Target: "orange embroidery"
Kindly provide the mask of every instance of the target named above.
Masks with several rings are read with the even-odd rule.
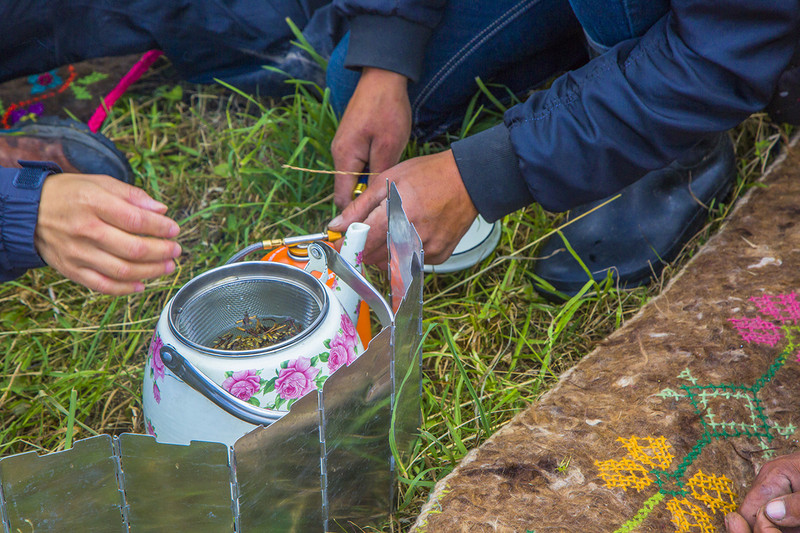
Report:
[[[76,77],[76,73],[73,65],[68,65],[68,71],[69,73],[65,82],[57,89],[34,97],[24,101],[11,104],[6,110],[2,119],[2,124],[3,128],[7,129],[10,127],[9,123],[9,118],[14,110],[27,107],[36,102],[53,97],[65,91],[72,83]]]

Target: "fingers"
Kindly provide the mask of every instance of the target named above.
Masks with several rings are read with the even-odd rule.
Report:
[[[334,188],[334,203],[339,209],[343,209],[353,201],[353,191],[357,182],[357,177],[354,175],[337,175],[335,179]]]
[[[70,175],[96,184],[106,191],[113,195],[127,200],[131,204],[135,206],[155,213],[164,214],[168,209],[166,205],[154,199],[143,190],[139,188],[125,183],[106,175]]]
[[[368,161],[368,152],[369,140],[360,136],[354,136],[348,130],[339,129],[331,146],[332,153],[336,170],[344,172],[362,172]],[[353,200],[352,193],[357,181],[357,176],[352,174],[337,174],[334,183],[334,203],[339,209],[343,209]]]
[[[334,203],[339,209],[343,209],[351,203],[353,199],[353,191],[358,179],[357,175],[351,174],[337,174],[334,183]],[[349,157],[343,162],[336,162],[337,159],[334,155],[335,167],[338,171],[349,172],[363,172],[367,161],[354,157]]]
[[[114,280],[91,269],[87,268],[81,268],[73,271],[61,273],[70,279],[85,286],[90,289],[106,294],[117,296],[121,296],[133,293],[144,291],[144,285],[141,281],[125,282]]]
[[[766,505],[764,510],[767,517],[775,523],[782,527],[800,527],[800,493],[796,492],[784,497],[777,501],[773,500]],[[780,518],[780,514],[785,510],[784,518]]]
[[[170,240],[179,233],[179,225],[163,214],[167,207],[142,191],[107,176],[95,175],[62,174],[49,177],[43,186],[33,244],[45,262],[72,280],[104,293],[119,295],[144,290],[143,280],[167,274],[175,270],[174,259],[181,254],[181,245]]]
[[[761,468],[744,500],[739,512],[751,525],[754,523],[757,511],[772,500],[793,493],[793,487],[800,487],[800,453],[794,453],[768,462]]]
[[[725,516],[725,522],[727,533],[751,533],[750,525],[747,522],[742,516],[734,512]]]
[[[157,277],[172,272],[174,268],[174,259],[180,255],[181,249],[179,244],[171,241],[131,235],[107,226],[107,233],[96,238],[80,238],[70,243],[64,253],[76,266],[91,268],[111,278],[123,281],[133,281]]]
[[[800,493],[792,493],[781,498],[775,499],[769,502],[759,510],[756,520],[757,530],[760,518],[763,517],[762,521],[765,528],[768,522],[779,527],[781,531],[789,531],[792,529],[800,527]]]
[[[176,264],[172,260],[153,263],[131,263],[102,252],[94,251],[87,247],[82,256],[50,257],[49,263],[66,277],[93,290],[112,295],[122,295],[143,291],[145,287],[142,280],[156,277],[173,272]]]
[[[98,246],[110,254],[123,260],[139,263],[149,263],[164,262],[179,257],[182,251],[181,246],[175,241],[140,236],[131,234],[112,226],[106,226],[99,230],[95,240]]]
[[[159,238],[168,239],[178,236],[179,226],[175,221],[159,213],[131,204],[115,195],[110,195],[102,200],[97,207],[98,215],[102,221],[115,227],[125,232],[137,235],[146,235]]]
[[[792,527],[789,523],[776,525],[775,516],[782,516],[785,521],[789,521],[789,513],[786,512],[786,508],[781,500],[775,500],[760,509],[759,509],[755,517],[754,524],[752,530],[746,519],[738,513],[729,513],[725,518],[725,522],[727,533],[794,533],[798,530]]]
[[[152,198],[143,190],[139,188],[131,186],[120,181],[119,184],[125,187],[128,195],[128,201],[133,205],[152,212],[162,214],[166,213],[167,209],[166,205]]]
[[[386,234],[388,230],[388,221],[386,215],[386,201],[384,200],[378,204],[378,206],[371,211],[364,221],[370,227],[362,254],[362,262],[365,264],[374,264],[385,270],[387,269],[388,261],[388,254],[386,246]],[[340,250],[342,238],[336,243],[337,250]]]
[[[58,248],[40,246],[45,261],[65,276],[94,290],[108,294],[121,295],[144,290],[143,280],[159,277],[175,271],[175,263],[173,259],[156,259],[145,262],[137,262],[122,258],[98,248],[95,242],[84,239],[71,239],[68,243]],[[149,244],[159,245],[163,242],[179,247],[176,243],[148,238]]]
[[[357,199],[353,201],[345,208],[341,214],[332,220],[329,224],[329,229],[334,231],[345,232],[351,223],[356,222],[364,222],[370,224],[365,220],[381,203],[386,197],[386,190],[385,181],[382,187],[378,180],[372,180],[374,181]],[[375,231],[372,225],[369,234],[372,235]]]
[[[332,153],[336,170],[348,172],[361,172],[368,166],[373,172],[382,172],[397,163],[408,141],[411,130],[411,110],[407,87],[408,79],[400,74],[375,68],[364,67],[360,79],[343,115],[331,146]],[[352,192],[357,180],[354,176],[341,175],[336,178],[334,190],[334,201],[339,209],[344,209],[352,200]]]
[[[373,264],[385,269],[388,262],[387,240],[388,224],[386,199],[384,194],[384,199],[372,210],[365,220],[364,223],[370,226],[362,257],[365,264]]]
[[[730,533],[747,533],[751,532],[741,523],[743,519],[754,533],[800,533],[800,495],[794,492],[800,485],[800,451],[771,460],[761,468],[745,498],[738,514],[731,514],[726,517],[726,524]]]
[[[753,533],[789,533],[791,530],[778,527],[765,515],[765,508],[761,508],[757,513],[753,529]]]
[[[363,222],[370,226],[362,256],[363,264],[375,264],[385,269],[387,264],[388,256],[386,249],[386,236],[388,229],[388,221],[386,211],[386,201],[385,186],[383,195],[376,191],[379,187],[371,185],[363,194],[349,205],[340,216],[336,217],[329,225],[330,229],[344,233],[352,222]]]
[[[174,260],[161,260],[150,262],[135,262],[126,260],[115,255],[101,252],[94,252],[91,256],[76,260],[75,262],[113,280],[123,282],[133,282],[156,277],[173,272],[175,268]]]
[[[149,197],[144,191],[119,183],[131,189],[126,198],[136,200],[137,206],[114,194],[101,194],[96,211],[98,219],[95,223],[89,223],[83,229],[84,250],[98,248],[108,253],[105,257],[98,254],[95,259],[99,264],[95,270],[113,279],[124,281],[140,280],[166,274],[165,269],[174,269],[173,260],[181,254],[181,248],[179,244],[170,240],[179,233],[179,226],[175,221],[151,209],[161,210],[161,206],[165,206]],[[82,255],[81,250],[76,249],[71,252],[77,259]]]

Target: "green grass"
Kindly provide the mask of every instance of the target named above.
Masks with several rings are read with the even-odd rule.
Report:
[[[283,164],[323,170],[333,168],[329,148],[337,123],[324,94],[312,86],[297,84],[297,97],[272,105],[222,89],[181,85],[160,87],[145,94],[131,93],[113,112],[103,131],[127,152],[142,188],[169,206],[169,214],[181,223],[180,243],[185,251],[174,274],[148,283],[144,293],[126,297],[103,296],[64,280],[50,268],[33,271],[17,281],[0,285],[0,348],[5,355],[0,363],[0,453],[6,455],[33,450],[47,452],[69,448],[73,441],[101,433],[143,432],[140,393],[146,347],[165,302],[190,278],[225,261],[236,251],[255,240],[322,230],[334,214],[331,176],[284,169]],[[423,426],[412,461],[402,466],[398,489],[398,511],[383,531],[407,531],[434,483],[448,473],[469,450],[477,446],[558,381],[558,377],[645,304],[715,230],[731,205],[715,206],[708,225],[687,248],[680,261],[650,287],[620,293],[609,283],[586,286],[587,292],[560,306],[548,302],[536,294],[533,273],[537,243],[564,220],[535,206],[506,217],[499,249],[481,264],[463,273],[425,277],[424,321],[428,332],[424,343]],[[741,169],[736,195],[744,193],[768,162],[774,147],[787,133],[759,114],[734,132]],[[459,134],[472,133],[499,121],[500,109],[481,107],[476,98]],[[412,143],[405,156],[434,152],[446,145]],[[386,293],[388,289],[384,273],[371,269],[367,275]]]

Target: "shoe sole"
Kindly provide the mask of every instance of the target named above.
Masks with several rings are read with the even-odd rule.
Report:
[[[24,124],[20,127],[6,131],[11,132],[19,132],[46,139],[66,139],[86,146],[91,149],[99,152],[109,160],[118,163],[118,172],[114,177],[128,184],[134,184],[135,177],[126,156],[117,148],[113,142],[102,134],[93,132],[84,124],[71,119],[64,119],[56,117],[42,117],[33,122]]]

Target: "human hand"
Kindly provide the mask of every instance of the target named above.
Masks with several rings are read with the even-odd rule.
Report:
[[[43,184],[34,241],[35,247],[44,261],[66,277],[91,289],[109,294],[120,295],[143,291],[144,287],[142,280],[163,275],[175,270],[173,259],[181,254],[180,244],[169,240],[179,233],[178,224],[164,215],[168,207],[153,199],[142,190],[105,175],[57,174],[48,177]]]
[[[790,533],[800,533],[800,451],[770,461],[763,466],[756,477],[738,513],[731,513],[726,516],[726,526],[729,533]]]
[[[409,139],[411,128],[411,111],[407,87],[407,78],[400,74],[378,68],[364,68],[354,93],[349,102],[331,145],[331,149],[336,170],[347,172],[362,172],[368,166],[371,172],[383,172],[398,162]],[[344,209],[352,200],[352,193],[357,180],[355,175],[340,174],[335,178],[334,201],[338,209]]]
[[[448,151],[407,160],[376,176],[368,188],[328,225],[330,229],[343,232],[353,222],[365,222],[370,228],[364,251],[364,262],[386,268],[387,263],[386,236],[388,225],[386,206],[387,189],[386,180],[395,183],[402,198],[405,212],[419,234],[423,243],[426,264],[439,264],[449,257],[478,214],[463,183],[452,153]]]

